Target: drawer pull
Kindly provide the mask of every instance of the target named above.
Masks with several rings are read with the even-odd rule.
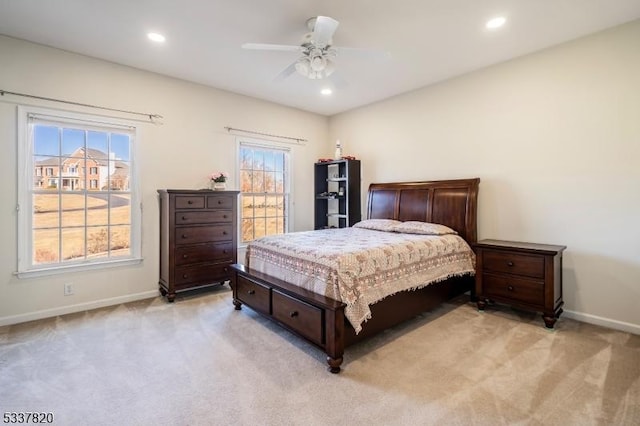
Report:
[[[222,200],[218,200],[218,204],[222,204]]]
[[[510,291],[514,291],[514,287],[512,285],[508,285],[507,289]]]
[[[248,289],[247,294],[251,295],[255,294],[255,290],[249,290]]]
[[[182,234],[182,238],[185,239],[187,238],[187,235],[186,234]]]
[[[182,220],[184,221],[188,219],[187,218],[186,216],[182,216]]]
[[[223,215],[223,218],[226,219],[228,217],[225,213],[225,215]]]
[[[190,205],[194,203],[193,202],[192,200],[188,200],[188,202],[186,202]]]
[[[223,231],[223,235],[227,235],[227,231]]]
[[[187,277],[188,279],[188,275],[187,274],[183,274],[183,276],[182,277],[186,279]]]
[[[185,253],[183,256],[183,259],[187,259],[188,257],[187,253],[186,255]]]
[[[289,316],[292,318],[296,317],[297,315],[298,317],[298,313],[297,311],[293,311],[289,313]]]
[[[222,250],[223,254],[227,254],[228,252],[228,250],[224,249],[223,248],[223,252]]]
[[[507,264],[509,267],[513,267],[514,265],[515,264],[511,261],[508,261]]]

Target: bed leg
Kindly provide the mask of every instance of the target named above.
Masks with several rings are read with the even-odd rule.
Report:
[[[337,374],[341,371],[340,367],[343,361],[343,357],[335,358],[333,358],[329,356],[327,356],[327,362],[329,366],[328,369],[331,373],[336,374]]]

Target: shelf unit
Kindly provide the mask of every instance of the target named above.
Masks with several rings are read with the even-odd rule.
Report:
[[[335,161],[319,162],[314,164],[315,218],[315,229],[336,228],[350,227],[361,220],[361,177],[359,160],[333,160]]]

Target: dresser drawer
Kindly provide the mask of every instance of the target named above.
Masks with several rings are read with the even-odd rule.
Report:
[[[272,315],[275,319],[301,334],[317,344],[321,345],[323,342],[323,325],[322,310],[316,307],[292,298],[275,290],[272,291],[273,309]]]
[[[202,244],[177,247],[175,251],[175,265],[184,265],[207,262],[233,261],[233,246],[232,242],[224,242],[226,243]]]
[[[175,228],[175,244],[178,245],[190,244],[206,242],[211,242],[231,240],[233,229],[232,224],[226,225],[202,226],[185,227]]]
[[[501,298],[536,306],[544,306],[544,282],[522,278],[512,277],[504,275],[485,274],[482,275],[483,296],[490,298]]]
[[[177,288],[200,283],[204,284],[222,281],[230,279],[230,271],[229,267],[231,263],[224,263],[224,264],[190,267],[191,266],[176,267],[174,274],[174,281]]]
[[[216,210],[214,211],[190,211],[176,212],[175,217],[175,221],[176,225],[182,225],[212,223],[219,223],[232,222],[233,214],[231,210]]]
[[[212,209],[231,209],[236,199],[235,197],[223,196],[207,196],[207,208]]]
[[[484,270],[491,271],[501,272],[543,279],[544,277],[544,257],[540,256],[514,253],[505,251],[484,249],[482,252],[482,261]]]
[[[263,313],[269,314],[271,307],[270,290],[269,288],[240,276],[239,275],[236,284],[236,294],[238,299],[252,308]]]
[[[205,196],[198,196],[192,195],[194,196],[175,196],[175,209],[201,209],[205,207]]]

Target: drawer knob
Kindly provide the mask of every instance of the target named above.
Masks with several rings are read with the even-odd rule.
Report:
[[[223,248],[223,252],[222,250],[223,254],[227,254],[228,252],[228,250],[224,249]]]
[[[223,235],[227,235],[227,231],[223,231]]]
[[[188,200],[188,204],[190,205],[194,203],[193,202],[192,200]]]
[[[298,313],[297,311],[293,311],[289,313],[289,316],[292,318],[296,317],[297,315],[298,317]]]
[[[512,285],[508,285],[507,289],[510,291],[514,291],[514,287]]]
[[[188,276],[187,274],[183,274],[183,276],[182,277],[186,279]]]
[[[225,215],[223,215],[223,218],[226,219],[228,217],[225,213]]]
[[[511,267],[515,265],[514,264],[512,261],[508,261],[507,264],[510,268]]]
[[[187,254],[183,254],[183,259],[187,259],[188,257],[188,255]]]
[[[187,235],[186,234],[182,234],[182,238],[185,239],[187,238]]]
[[[182,220],[184,221],[188,219],[187,218],[186,216],[182,216]]]
[[[255,290],[249,290],[248,289],[247,294],[251,295],[255,294]]]
[[[222,204],[222,200],[218,200],[218,204]]]

